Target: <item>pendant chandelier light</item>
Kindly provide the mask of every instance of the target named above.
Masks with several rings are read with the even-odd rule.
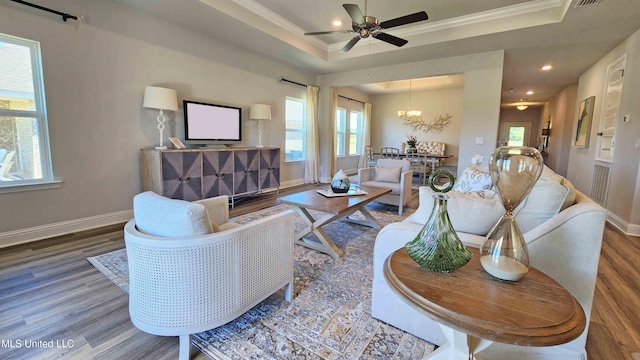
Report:
[[[411,104],[412,86],[412,82],[410,78],[409,83],[409,106],[407,111],[403,110],[399,110],[398,112],[398,116],[408,122],[416,121],[417,120],[421,120],[421,111],[417,110],[411,110]]]

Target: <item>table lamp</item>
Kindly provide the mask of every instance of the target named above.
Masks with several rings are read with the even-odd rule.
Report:
[[[177,111],[178,109],[177,98],[177,94],[175,90],[166,88],[151,86],[146,86],[144,95],[143,106],[144,108],[159,109],[159,114],[157,118],[160,137],[160,145],[155,147],[157,149],[166,149],[167,147],[163,145],[163,132],[165,128],[164,122],[166,121],[163,112],[164,110]]]
[[[263,147],[262,140],[262,135],[263,131],[262,126],[262,120],[271,120],[271,112],[270,105],[260,104],[252,104],[250,110],[250,119],[254,120],[258,120],[258,143],[257,147]]]

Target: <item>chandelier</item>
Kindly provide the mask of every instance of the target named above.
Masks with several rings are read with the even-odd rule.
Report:
[[[399,117],[403,119],[408,122],[413,122],[417,120],[421,120],[421,111],[417,110],[411,110],[411,102],[412,86],[412,82],[410,78],[409,83],[409,110],[405,111],[406,110],[400,110],[397,112]]]

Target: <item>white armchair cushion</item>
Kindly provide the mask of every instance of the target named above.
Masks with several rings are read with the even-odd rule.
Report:
[[[484,169],[476,165],[473,165],[466,168],[463,172],[457,179],[452,190],[463,192],[486,190],[490,190],[493,186],[488,169]]]
[[[400,182],[394,182],[396,183],[391,182],[373,181],[366,181],[360,185],[386,189],[392,190],[391,191],[390,195],[399,195],[400,193],[401,186]]]
[[[491,229],[500,219],[504,215],[505,211],[497,194],[491,190],[485,190],[473,192],[463,192],[451,191],[446,194],[450,197],[447,202],[447,209],[452,225],[457,232],[461,232],[484,236],[488,233]],[[419,189],[419,207],[416,212],[412,215],[409,221],[424,225],[432,212],[434,200],[433,195],[436,193],[428,187],[424,186]]]
[[[204,235],[213,233],[213,229],[206,209],[204,205],[181,200],[167,198],[159,195],[151,191],[147,191],[135,196],[133,202],[134,215],[136,228],[141,232],[151,235],[166,237],[183,237]]]
[[[375,176],[374,181],[379,182],[399,183],[400,179],[400,175],[402,171],[402,167],[387,167],[375,166]]]

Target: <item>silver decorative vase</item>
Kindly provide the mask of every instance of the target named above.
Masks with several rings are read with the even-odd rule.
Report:
[[[331,188],[334,193],[348,193],[350,186],[350,181],[347,175],[346,175],[341,168],[333,177],[331,183]]]

